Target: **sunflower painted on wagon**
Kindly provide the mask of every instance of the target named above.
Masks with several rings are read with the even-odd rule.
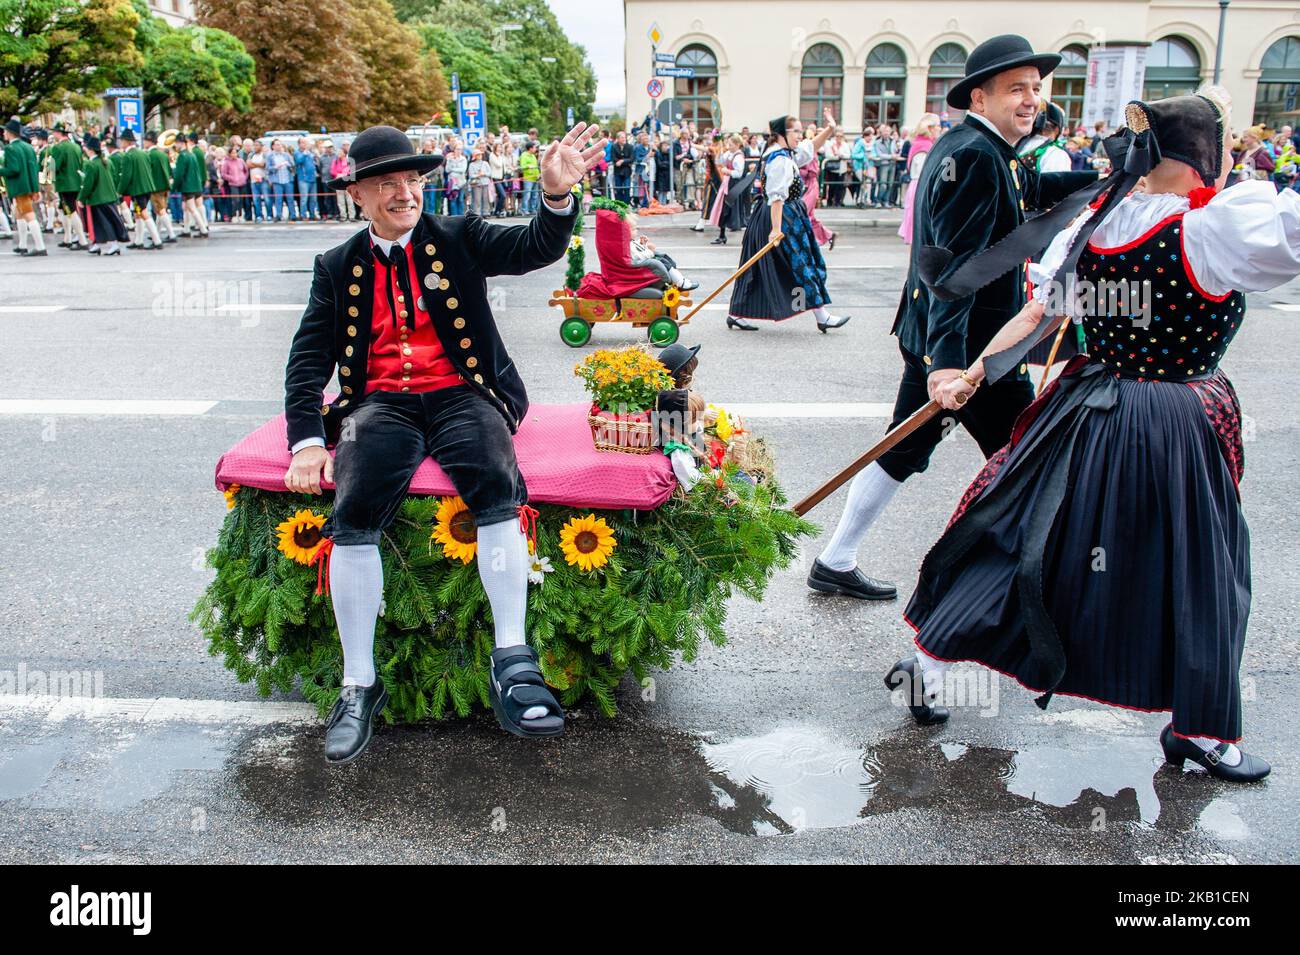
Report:
[[[567,563],[585,571],[590,571],[604,566],[617,545],[614,533],[604,518],[596,518],[593,513],[583,517],[572,517],[560,530],[560,546]]]
[[[321,533],[321,528],[325,521],[325,517],[309,509],[301,509],[277,526],[279,540],[277,546],[285,556],[307,566],[325,539]]]
[[[662,302],[665,307],[671,309],[677,306],[681,299],[681,292],[677,287],[669,286],[664,292],[662,298]]]
[[[459,496],[441,498],[436,521],[430,538],[443,546],[445,556],[450,559],[459,559],[465,565],[475,559],[477,548],[477,525],[465,501]]]

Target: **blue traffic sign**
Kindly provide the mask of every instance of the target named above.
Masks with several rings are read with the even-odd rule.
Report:
[[[130,128],[138,137],[143,131],[143,104],[142,99],[135,97],[119,97],[116,101],[116,121],[119,132]]]
[[[472,146],[478,139],[482,137],[486,129],[485,95],[481,92],[459,93],[457,100],[459,125],[467,145]]]
[[[656,67],[654,75],[662,77],[692,78],[696,75],[693,67]]]

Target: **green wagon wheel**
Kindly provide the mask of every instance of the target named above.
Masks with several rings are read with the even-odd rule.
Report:
[[[561,325],[560,330],[561,337],[566,344],[572,347],[582,347],[590,340],[592,328],[591,324],[580,318],[574,317],[566,319]]]
[[[679,327],[673,319],[660,317],[649,324],[648,335],[650,343],[656,347],[664,347],[673,343],[679,338]]]

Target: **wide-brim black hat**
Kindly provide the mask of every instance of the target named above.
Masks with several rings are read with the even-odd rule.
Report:
[[[21,122],[16,118],[12,118],[5,123],[5,129],[17,135],[22,136],[23,134],[23,127]]]
[[[91,134],[87,133],[83,134],[81,144],[83,148],[93,153],[99,153],[101,145],[99,138]]]
[[[996,36],[978,45],[971,53],[966,62],[966,75],[948,93],[946,99],[948,105],[955,109],[967,110],[970,106],[970,94],[977,87],[996,74],[1019,67],[1035,66],[1044,78],[1058,66],[1062,58],[1060,54],[1035,52],[1027,39],[1018,35],[1008,34]]]
[[[417,153],[409,138],[402,131],[390,126],[382,125],[368,128],[357,135],[349,147],[347,172],[325,183],[330,190],[340,190],[363,179],[398,171],[412,170],[425,174],[438,167],[444,161],[441,154]]]
[[[133,143],[137,140],[132,129],[128,127],[123,129],[119,134],[117,138],[124,141]]]

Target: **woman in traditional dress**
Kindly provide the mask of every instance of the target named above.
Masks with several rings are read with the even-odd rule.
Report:
[[[835,234],[827,229],[816,215],[816,208],[819,202],[819,183],[821,164],[818,152],[814,151],[812,158],[798,168],[803,184],[802,200],[807,210],[814,237],[819,245],[824,245],[830,250],[834,249]],[[847,165],[848,160],[842,158],[837,161]],[[828,143],[827,148],[833,144]]]
[[[844,325],[850,318],[830,316],[825,307],[831,301],[826,285],[827,269],[802,200],[803,184],[797,169],[815,155],[836,127],[829,109],[825,111],[826,126],[813,139],[803,139],[800,119],[786,115],[770,121],[767,147],[760,162],[764,199],[756,205],[745,232],[741,256],[744,263],[771,242],[775,246],[737,279],[729,308],[727,327],[745,330],[758,330],[748,319],[781,321],[806,311],[812,311],[821,332]]]
[[[746,175],[746,158],[741,137],[734,133],[727,141],[727,146],[716,165],[720,181],[709,215],[709,222],[719,228],[719,235],[709,243],[713,245],[727,245],[727,230],[739,231],[745,228],[745,197],[752,185],[757,172],[757,167]]]
[[[82,167],[83,177],[77,200],[85,208],[90,244],[88,252],[99,255],[121,255],[119,243],[127,243],[130,237],[117,206],[121,198],[116,187],[111,171],[101,152],[100,141],[92,135],[87,134],[82,137],[82,149],[88,161]]]
[[[926,113],[919,120],[907,154],[907,187],[904,197],[902,219],[898,233],[906,245],[910,245],[913,232],[914,204],[915,192],[926,157],[941,133],[940,117],[932,113]]]
[[[910,685],[912,715],[922,723],[943,722],[948,712],[934,700],[948,662],[973,660],[1010,676],[1039,696],[1043,708],[1055,692],[1145,712],[1172,713],[1159,739],[1168,763],[1195,762],[1220,779],[1252,782],[1268,774],[1269,764],[1238,749],[1243,729],[1239,677],[1250,599],[1249,540],[1237,490],[1243,468],[1239,405],[1231,384],[1218,366],[1243,319],[1244,291],[1267,290],[1300,275],[1300,195],[1279,195],[1266,180],[1220,191],[1230,170],[1226,92],[1212,88],[1202,94],[1129,105],[1113,154],[1125,157],[1094,203],[1057,235],[1031,276],[1039,288],[1029,305],[1001,331],[967,371],[941,388],[938,399],[948,409],[965,403],[991,365],[994,378],[1028,346],[1047,303],[1064,288],[1085,326],[1089,355],[1076,357],[1020,418],[1009,444],[992,457],[963,497],[946,531],[927,556],[907,612],[919,652],[895,665],[886,683]],[[1123,282],[1146,302],[1124,308],[1087,298],[1100,281]]]

